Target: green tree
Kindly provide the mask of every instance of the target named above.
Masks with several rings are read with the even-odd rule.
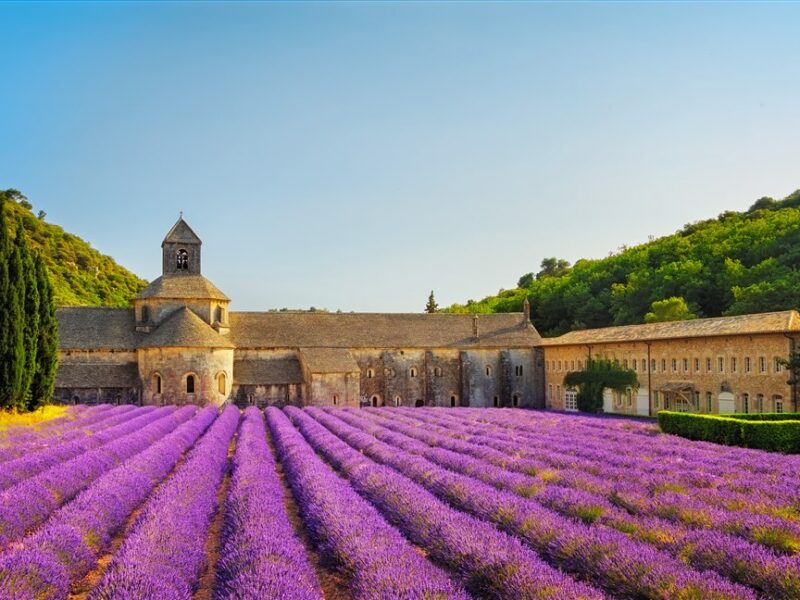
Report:
[[[568,372],[564,379],[564,385],[578,387],[577,402],[579,411],[594,413],[602,412],[604,389],[610,389],[619,393],[624,393],[630,388],[638,388],[638,378],[635,371],[621,367],[618,362],[603,357],[588,360],[583,371]]]
[[[25,358],[21,386],[22,396],[18,402],[17,408],[24,410],[30,401],[31,386],[37,367],[37,358],[39,335],[40,309],[40,295],[37,280],[35,261],[28,247],[22,226],[18,225],[15,241],[15,248],[19,253],[22,261],[23,273],[22,283],[23,287],[24,339],[24,350]]]
[[[789,379],[786,384],[794,386],[800,384],[800,351],[794,350],[787,359],[782,359],[779,361],[789,372]]]
[[[23,397],[23,374],[25,366],[24,327],[24,274],[21,253],[18,247],[10,240],[8,227],[6,221],[6,211],[7,193],[0,193],[0,408],[12,408],[18,406]]]
[[[684,298],[680,297],[671,297],[664,300],[654,301],[651,306],[651,311],[645,314],[645,323],[651,323],[677,321],[694,319],[698,316],[691,312]]]
[[[436,312],[438,308],[438,304],[435,300],[433,290],[431,290],[425,308],[425,312],[431,314]]]
[[[526,288],[530,286],[534,281],[535,277],[534,273],[530,272],[520,277],[517,283],[517,288]]]
[[[550,257],[542,260],[540,267],[541,267],[540,271],[536,274],[536,279],[540,279],[544,277],[556,277],[564,275],[570,270],[570,263],[563,259],[558,259],[554,257]]]
[[[52,288],[46,267],[41,257],[37,255],[34,260],[34,267],[39,298],[39,325],[37,341],[37,353],[36,368],[32,381],[27,406],[28,410],[33,410],[46,403],[50,402],[53,396],[55,384],[55,377],[58,361],[58,326]]]

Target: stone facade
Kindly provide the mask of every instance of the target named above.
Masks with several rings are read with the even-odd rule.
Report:
[[[178,220],[162,242],[162,274],[135,298],[133,309],[68,308],[59,310],[61,363],[57,377],[57,399],[66,402],[133,401],[148,404],[174,403],[259,405],[414,406],[516,406],[539,407],[544,405],[541,353],[535,348],[541,339],[529,319],[529,313],[494,315],[402,314],[230,313],[230,300],[201,274],[201,240],[182,218]]]
[[[604,410],[613,413],[653,415],[659,410],[666,409],[722,414],[734,412],[795,412],[799,409],[797,386],[788,385],[789,375],[777,360],[787,358],[800,340],[800,315],[796,311],[690,321],[679,324],[656,324],[574,332],[561,337],[543,340],[546,406],[555,409],[571,409],[575,391],[563,385],[566,372],[582,369],[589,357],[604,357],[616,360],[622,365],[637,371],[639,387],[626,394],[606,394]]]

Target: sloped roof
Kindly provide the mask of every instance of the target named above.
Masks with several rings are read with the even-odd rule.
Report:
[[[279,348],[290,347],[313,348],[473,348],[480,347],[507,348],[530,347],[539,343],[541,338],[530,322],[524,321],[522,313],[481,314],[478,318],[479,339],[473,336],[473,314],[439,314],[359,313],[232,312],[229,316],[231,338],[238,348]]]
[[[59,347],[63,350],[77,349],[88,350],[135,350],[141,337],[146,334],[136,332],[135,315],[133,309],[89,307],[65,307],[57,309]]]
[[[347,373],[359,371],[359,367],[353,356],[347,350],[338,348],[300,348],[300,356],[305,367],[312,373]]]
[[[138,293],[136,297],[140,299],[152,298],[175,299],[208,299],[229,301],[229,298],[207,279],[201,275],[179,274],[161,275],[149,284],[145,289]]]
[[[553,338],[542,339],[543,346],[577,345],[619,342],[718,336],[800,332],[800,314],[795,310],[786,311],[671,322],[634,325],[575,331]]]
[[[162,246],[167,243],[179,243],[200,244],[202,243],[200,239],[197,235],[181,216],[169,231],[162,242]]]
[[[137,363],[114,364],[102,363],[97,364],[62,362],[58,366],[56,377],[56,387],[67,388],[82,388],[137,387],[140,383]]]
[[[302,375],[299,361],[293,357],[286,358],[242,360],[234,361],[233,375],[235,383],[244,385],[298,384],[302,382]]]
[[[178,309],[171,314],[160,324],[156,330],[146,335],[138,345],[142,348],[164,347],[210,348],[234,348],[233,344],[227,337],[220,334],[190,309],[185,306]]]

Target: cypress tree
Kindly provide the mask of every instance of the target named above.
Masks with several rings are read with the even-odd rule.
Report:
[[[40,256],[34,258],[34,267],[39,298],[39,317],[37,343],[36,368],[31,385],[27,409],[33,410],[50,401],[53,396],[55,384],[55,377],[58,361],[58,327],[55,306],[53,299],[52,288],[46,268]]]
[[[20,251],[23,268],[24,298],[23,310],[24,314],[24,344],[25,360],[21,384],[22,396],[22,402],[18,405],[18,409],[25,410],[30,401],[32,382],[36,371],[39,334],[40,310],[40,297],[34,258],[30,251],[25,238],[25,232],[20,222],[17,229],[15,245]]]
[[[5,217],[5,203],[8,195],[4,192],[0,194],[0,408],[12,408],[17,406],[22,396],[22,377],[25,365],[24,342],[24,317],[23,313],[24,297],[24,280],[20,252],[11,241]]]

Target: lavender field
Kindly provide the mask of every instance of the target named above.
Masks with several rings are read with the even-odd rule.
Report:
[[[247,409],[225,408],[101,406],[71,409],[68,416],[38,425],[0,431],[0,600],[44,599],[135,600],[211,599],[533,599],[658,598],[693,599],[800,598],[800,458],[690,441],[662,434],[650,423],[509,409]]]

